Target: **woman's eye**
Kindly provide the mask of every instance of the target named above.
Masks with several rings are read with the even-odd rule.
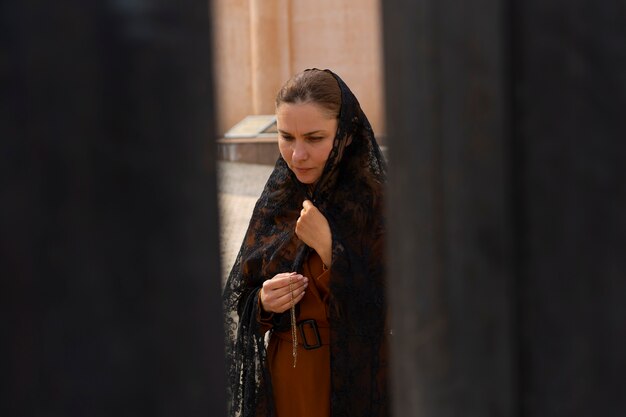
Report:
[[[317,136],[313,137],[309,137],[309,140],[314,141],[318,141],[323,139],[323,137],[320,137]]]
[[[290,141],[293,140],[293,137],[284,135],[281,135],[281,138],[286,141]]]

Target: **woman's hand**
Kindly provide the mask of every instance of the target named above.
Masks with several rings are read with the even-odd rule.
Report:
[[[305,200],[299,218],[296,223],[295,232],[299,239],[317,252],[320,256],[324,265],[329,266],[332,260],[332,236],[329,224],[325,217],[309,200]]]
[[[261,302],[263,308],[266,312],[281,313],[289,309],[292,303],[292,296],[291,291],[293,291],[293,302],[295,306],[303,297],[308,283],[307,278],[295,272],[290,273],[284,273],[278,274],[271,279],[264,281],[260,294]]]

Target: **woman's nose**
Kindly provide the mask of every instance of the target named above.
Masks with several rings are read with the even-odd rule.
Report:
[[[301,161],[306,159],[307,157],[307,152],[303,142],[301,141],[296,141],[298,140],[294,141],[292,159],[296,161]]]

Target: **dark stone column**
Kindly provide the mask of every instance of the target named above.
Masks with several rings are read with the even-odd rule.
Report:
[[[525,415],[540,416],[626,415],[623,377],[626,371],[626,266],[626,4],[617,1],[597,2],[586,0],[545,2],[534,0],[516,4],[515,73],[515,148],[519,162],[516,189],[521,217],[518,240],[520,244],[520,270],[519,293],[521,310],[520,335],[523,404]]]
[[[506,69],[504,11],[499,1],[484,1],[469,3],[436,0],[417,2],[383,2],[384,20],[390,177],[389,190],[389,250],[391,257],[389,272],[394,335],[392,344],[393,354],[395,416],[477,416],[510,415],[515,405],[515,374],[512,338],[514,304],[511,214],[510,199],[511,190],[508,112],[509,99]]]
[[[160,1],[26,1],[4,2],[0,16],[3,46],[0,59],[1,80],[0,231],[3,321],[1,344],[3,363],[2,416],[225,416],[222,328],[214,150],[209,13],[207,1],[176,2]]]
[[[389,273],[393,328],[394,401],[396,415],[443,416],[577,416],[626,414],[620,378],[626,371],[626,306],[620,299],[626,292],[626,209],[626,120],[622,113],[626,106],[626,10],[620,2],[599,3],[586,0],[543,2],[536,0],[522,2],[482,1],[468,5],[454,1],[383,1],[383,12],[390,170],[389,203],[391,263]]]

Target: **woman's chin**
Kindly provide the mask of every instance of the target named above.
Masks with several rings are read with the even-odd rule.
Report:
[[[314,183],[315,182],[308,178],[303,178],[299,176],[296,176],[296,177],[300,183],[307,185],[310,185]]]
[[[299,172],[298,168],[293,170],[293,171],[295,175],[299,182],[300,182],[307,185],[314,184],[317,180],[316,176],[314,175],[315,173],[310,170],[306,172]]]

